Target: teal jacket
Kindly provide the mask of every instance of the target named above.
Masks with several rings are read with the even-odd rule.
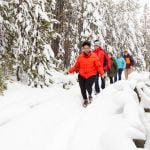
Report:
[[[118,69],[125,69],[126,67],[126,63],[123,57],[118,57],[120,58],[116,58],[116,62],[117,62]]]

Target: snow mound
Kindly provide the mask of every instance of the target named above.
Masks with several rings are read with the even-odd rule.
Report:
[[[145,85],[145,83],[149,82],[147,77],[145,74],[143,80],[140,78],[135,78],[133,73],[129,81],[120,81],[108,87],[98,95],[94,97],[93,103],[86,108],[86,109],[82,107],[82,99],[80,95],[80,90],[77,84],[76,76],[67,76],[67,77],[60,73],[52,72],[54,78],[57,83],[48,88],[41,89],[37,89],[16,83],[10,84],[8,91],[5,92],[5,96],[1,97],[0,106],[0,149],[5,150],[44,150],[85,150],[138,150],[134,144],[133,139],[147,139],[149,131],[149,126],[150,122],[145,115],[143,109],[139,103],[137,94],[135,93],[134,88],[139,86],[139,89]],[[68,82],[70,80],[73,84],[68,91],[62,88],[63,83]],[[149,88],[146,87],[144,93],[149,95]],[[147,142],[144,150],[149,149],[150,147],[149,143]],[[142,78],[143,74],[141,74]]]

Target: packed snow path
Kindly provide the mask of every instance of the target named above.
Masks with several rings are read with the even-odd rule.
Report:
[[[138,103],[137,95],[133,92],[132,87],[135,83],[135,79],[129,82],[127,81],[122,81],[110,86],[101,92],[98,96],[94,97],[93,103],[86,108],[86,109],[82,107],[82,100],[78,84],[74,86],[69,90],[64,90],[58,86],[42,89],[35,89],[30,87],[22,86],[21,84],[15,83],[11,85],[9,90],[4,97],[1,97],[0,106],[0,149],[5,150],[77,150],[138,150],[132,140],[135,138],[146,139],[147,133],[145,125],[145,119],[143,110]],[[147,148],[149,148],[149,144],[147,144]]]

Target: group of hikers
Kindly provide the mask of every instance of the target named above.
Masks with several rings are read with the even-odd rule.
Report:
[[[110,80],[110,84],[122,79],[122,73],[124,70],[125,74],[125,78],[128,79],[128,75],[133,71],[132,67],[134,66],[134,62],[133,58],[128,52],[128,50],[124,50],[122,55],[121,53],[117,54],[117,57],[114,57],[112,53],[108,53],[104,50],[101,47],[100,41],[96,40],[95,42],[94,40],[94,50],[91,49],[91,43],[88,41],[83,42],[82,45],[82,53],[77,57],[76,62],[68,71],[68,73],[72,73],[77,72],[79,73],[78,78],[79,84],[81,91],[82,96],[84,101],[83,102],[83,106],[85,107],[92,102],[92,89],[94,82],[95,84],[95,94],[96,94],[100,93],[99,78],[100,75],[101,77],[101,89],[105,89],[105,83],[106,73]],[[88,92],[88,97],[87,95]]]

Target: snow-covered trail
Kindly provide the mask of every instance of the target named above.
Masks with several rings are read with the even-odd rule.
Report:
[[[145,132],[138,116],[128,114],[129,111],[134,110],[136,115],[140,109],[137,104],[135,99],[133,102],[131,99],[136,97],[129,89],[128,84],[124,80],[114,85],[110,86],[104,90],[99,95],[95,97],[93,103],[86,108],[86,109],[82,107],[82,100],[79,88],[77,84],[67,91],[56,86],[52,88],[40,89],[33,89],[29,87],[22,87],[16,83],[15,87],[16,90],[12,87],[11,91],[5,96],[1,102],[0,117],[0,149],[5,150],[78,150],[117,150],[136,150],[135,144],[132,141],[132,136],[137,134],[130,134],[135,131],[133,127]],[[7,101],[6,97],[13,98],[12,103]],[[130,104],[128,108],[127,97],[130,99],[131,106]],[[124,90],[120,85],[124,84]],[[137,136],[143,136],[140,132]],[[132,123],[133,116],[135,119]],[[17,101],[14,101],[15,97]]]

